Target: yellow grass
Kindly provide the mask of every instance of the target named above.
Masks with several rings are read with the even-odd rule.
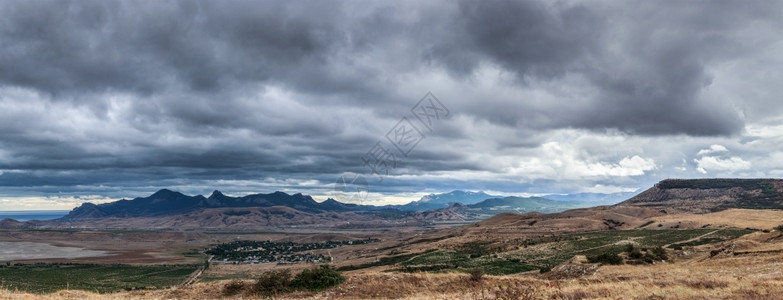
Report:
[[[535,274],[507,276],[485,276],[481,282],[473,282],[464,274],[449,274],[364,273],[348,274],[348,279],[340,286],[318,293],[298,292],[285,295],[279,299],[516,299],[528,297],[532,299],[757,299],[773,299],[783,295],[783,256],[779,254],[767,254],[744,256],[718,255],[712,259],[706,251],[686,258],[679,258],[676,262],[642,266],[602,266],[596,273],[576,279],[564,280],[548,280]],[[222,287],[229,281],[222,281],[164,290],[123,292],[103,295],[80,291],[62,291],[47,295],[38,295],[0,290],[0,299],[206,299],[221,298]],[[252,294],[229,297],[235,299],[252,299]]]
[[[723,211],[707,214],[673,214],[650,218],[658,223],[664,223],[668,222],[672,223],[683,222],[695,222],[703,225],[710,224],[714,226],[725,226],[743,228],[748,227],[760,229],[770,229],[776,226],[783,224],[783,210],[763,210],[741,209],[728,209]]]

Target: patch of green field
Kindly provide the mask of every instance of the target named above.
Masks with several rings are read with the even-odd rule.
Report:
[[[48,293],[66,289],[76,289],[104,293],[127,289],[163,288],[182,283],[189,275],[196,271],[197,265],[168,265],[140,266],[118,265],[24,265],[0,268],[0,287],[5,289],[25,291],[35,293]]]
[[[538,269],[538,267],[525,264],[517,260],[508,260],[486,256],[472,259],[464,253],[452,251],[438,251],[428,254],[422,255],[401,263],[403,267],[398,270],[409,272],[428,271],[467,271],[473,268],[482,268],[487,274],[494,275],[500,275],[511,274],[534,270]]]
[[[214,275],[206,274],[199,277],[199,282],[209,282],[225,280],[238,279],[254,279],[254,277],[248,274],[244,273],[234,273],[236,274],[222,275]]]
[[[405,254],[380,258],[378,261],[366,263],[358,265],[353,265],[343,266],[336,269],[339,271],[348,271],[361,269],[379,266],[383,266],[392,265],[404,262],[413,258],[420,255],[428,253],[434,250],[429,250],[419,253]]]
[[[291,232],[291,233],[275,231],[203,231],[204,234],[217,235],[303,235],[308,233],[301,233]]]
[[[745,229],[676,229],[654,230],[641,229],[639,230],[604,231],[545,236],[516,240],[512,242],[525,249],[502,253],[496,247],[489,244],[471,243],[465,244],[453,250],[442,250],[423,253],[409,254],[383,258],[376,262],[358,266],[341,267],[340,270],[352,270],[383,265],[397,265],[396,271],[415,272],[425,271],[432,272],[468,271],[473,268],[482,268],[487,274],[498,275],[519,273],[539,269],[549,269],[570,259],[577,255],[598,255],[606,253],[618,254],[627,249],[627,242],[632,242],[640,249],[652,249],[666,245],[689,240],[705,235],[706,236],[691,242],[712,243],[730,240],[754,231]]]
[[[632,241],[641,248],[653,248],[691,239],[713,232],[703,239],[712,238],[714,240],[705,240],[704,243],[719,242],[735,238],[754,231],[743,229],[726,229],[718,231],[714,229],[683,229],[649,230],[637,230],[607,231],[571,234],[537,238],[524,243],[530,245],[546,244],[542,247],[533,247],[520,250],[512,253],[508,256],[518,259],[523,263],[545,267],[551,267],[559,264],[577,255],[598,255],[604,253],[621,253],[625,248],[623,241]]]
[[[754,230],[744,229],[725,229],[704,237],[691,241],[679,243],[674,243],[669,246],[669,248],[673,248],[675,249],[684,247],[711,244],[718,243],[734,239],[738,237],[749,233],[754,232]]]

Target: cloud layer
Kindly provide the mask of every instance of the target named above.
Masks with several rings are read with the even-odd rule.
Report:
[[[396,153],[399,163],[382,181],[370,180],[373,199],[398,199],[404,195],[453,189],[482,189],[511,193],[639,189],[666,177],[725,176],[781,176],[783,163],[779,161],[783,105],[779,102],[783,44],[782,4],[735,1],[642,4],[619,1],[465,1],[397,2],[339,1],[318,3],[235,1],[218,3],[205,1],[3,1],[0,10],[0,196],[98,195],[115,198],[142,195],[163,186],[197,194],[217,187],[236,193],[288,190],[326,196],[340,174],[373,175],[361,159],[377,141],[395,151],[384,137],[403,116],[416,121],[410,110],[429,90],[452,112],[430,131],[420,125],[425,138],[407,155]]]

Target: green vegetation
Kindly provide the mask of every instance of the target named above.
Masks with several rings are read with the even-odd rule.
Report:
[[[485,271],[481,268],[473,268],[467,271],[470,276],[470,280],[474,282],[480,282],[482,281],[485,274]]]
[[[587,259],[589,263],[597,263],[615,265],[619,265],[623,263],[622,258],[620,258],[616,253],[606,252],[608,253],[604,253],[597,255],[589,255],[588,254]]]
[[[322,254],[315,254],[310,251],[314,250],[335,248],[347,245],[352,245],[365,244],[380,241],[376,239],[365,239],[367,240],[344,241],[332,241],[313,243],[278,242],[268,241],[238,241],[220,244],[213,247],[205,252],[206,254],[213,255],[215,260],[224,263],[262,263],[271,262],[286,263],[309,262],[324,262],[328,259]]]
[[[373,267],[380,266],[392,265],[400,263],[409,260],[414,257],[435,251],[436,250],[430,250],[418,253],[405,254],[380,258],[378,261],[356,265],[343,266],[336,269],[339,271],[346,271],[355,270]]]
[[[607,231],[541,236],[535,238],[519,239],[500,245],[496,244],[472,242],[458,246],[451,250],[432,250],[421,253],[406,254],[382,258],[378,261],[356,266],[342,267],[338,270],[352,270],[377,266],[398,265],[392,270],[407,272],[468,272],[478,267],[487,274],[498,275],[519,273],[538,269],[545,272],[577,255],[585,255],[589,261],[610,264],[623,263],[623,258],[617,254],[626,252],[628,263],[637,264],[652,263],[669,259],[663,246],[670,245],[675,246],[679,242],[684,245],[714,243],[730,240],[754,231],[747,229],[702,229],[676,229],[650,230],[644,229]],[[509,252],[503,251],[504,247],[517,247],[522,249]],[[696,238],[695,241],[684,242]]]
[[[298,289],[303,289],[311,291],[318,291],[338,285],[346,279],[339,272],[328,265],[324,264],[316,268],[304,270],[295,277],[291,282],[291,287]]]
[[[499,275],[519,273],[538,269],[537,267],[524,264],[517,260],[509,260],[485,256],[486,257],[474,258],[464,252],[448,251],[438,251],[422,255],[401,263],[402,268],[398,269],[400,271],[410,272],[429,271],[457,271],[468,272],[473,269],[478,268],[482,269],[485,273],[493,275]]]
[[[385,220],[396,220],[405,218],[410,217],[415,215],[416,211],[405,211],[394,209],[384,209],[382,210],[367,212],[367,214],[371,214]]]
[[[26,291],[34,293],[48,293],[64,289],[77,289],[104,293],[122,290],[157,288],[163,288],[182,283],[188,276],[197,270],[198,266],[194,265],[159,265],[141,266],[119,265],[68,265],[34,264],[32,265],[18,265],[0,268],[0,283],[6,289]]]
[[[293,277],[288,269],[280,270],[268,271],[262,274],[253,284],[249,286],[243,281],[236,279],[231,281],[223,286],[222,293],[225,296],[235,296],[243,293],[256,295],[264,297],[274,298],[280,295],[296,290],[319,291],[338,285],[344,281],[345,277],[339,272],[327,264],[324,264],[314,268],[306,269]]]
[[[675,229],[653,230],[642,229],[636,230],[605,231],[548,236],[515,241],[517,244],[526,248],[505,255],[505,257],[519,259],[522,263],[541,268],[551,268],[577,255],[596,256],[607,253],[617,254],[628,250],[627,244],[620,241],[633,241],[637,247],[651,249],[692,239],[706,234],[713,233],[703,238],[719,238],[723,241],[729,240],[754,231],[745,229],[725,229],[718,231],[714,229],[702,229]],[[547,244],[542,248],[529,246]]]
[[[734,239],[738,237],[749,233],[754,232],[754,230],[746,229],[724,229],[714,233],[696,240],[686,242],[678,243],[672,243],[667,248],[677,249],[681,249],[688,246],[694,246],[718,243]]]
[[[259,294],[260,296],[273,297],[280,294],[286,293],[292,290],[292,276],[289,270],[286,269],[282,270],[275,270],[266,272],[261,275],[253,286],[255,293]]]

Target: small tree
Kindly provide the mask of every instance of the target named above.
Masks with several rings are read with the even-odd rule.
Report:
[[[297,275],[295,277],[291,282],[291,286],[298,289],[304,289],[312,291],[318,291],[338,285],[344,281],[345,277],[338,271],[337,271],[327,264],[324,264],[320,266],[312,269],[306,269]]]
[[[266,272],[261,275],[253,286],[254,292],[262,296],[271,297],[291,291],[291,287],[292,283],[291,279],[292,275],[288,269],[284,269],[280,270],[275,270]]]
[[[228,283],[223,286],[223,288],[222,292],[223,296],[233,296],[237,295],[241,293],[245,290],[245,283],[240,280],[235,279]]]
[[[485,274],[485,273],[484,269],[477,267],[468,270],[468,274],[470,275],[470,280],[474,282],[480,282],[482,281]]]
[[[661,260],[667,260],[668,258],[668,256],[664,248],[660,247],[653,248],[652,250],[652,254],[656,256]]]

